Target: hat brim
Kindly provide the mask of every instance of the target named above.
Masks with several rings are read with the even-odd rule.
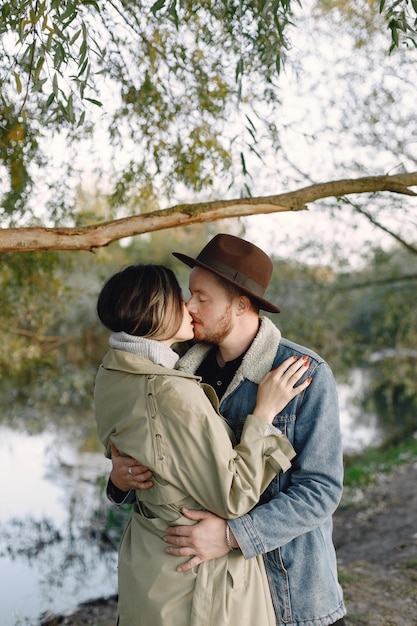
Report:
[[[281,309],[272,303],[254,294],[249,290],[245,288],[241,285],[224,276],[222,273],[197,259],[193,258],[181,253],[173,252],[172,255],[191,268],[198,266],[218,276],[223,280],[233,285],[244,293],[251,297],[258,305],[260,309],[264,310],[271,313],[280,313]]]

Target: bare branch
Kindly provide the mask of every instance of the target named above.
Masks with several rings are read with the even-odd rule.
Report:
[[[359,289],[371,287],[389,285],[411,281],[417,281],[417,274],[406,274],[401,276],[389,277],[378,279],[369,279],[369,280],[357,283],[352,283],[340,286],[333,287],[333,291],[338,292],[342,292],[351,291],[355,289]]]
[[[398,242],[402,246],[407,250],[413,254],[417,254],[417,247],[414,245],[409,243],[402,237],[389,228],[384,225],[367,211],[361,208],[358,204],[354,203],[349,200],[345,201],[351,206],[352,206],[355,211],[366,218],[372,225],[381,230],[390,236]]]
[[[393,192],[417,197],[417,194],[409,188],[417,185],[417,172],[401,174],[340,180],[324,183],[314,184],[296,191],[273,196],[261,197],[178,205],[167,209],[88,226],[71,228],[49,228],[37,227],[15,228],[0,230],[0,251],[67,250],[94,250],[126,237],[193,224],[259,214],[267,214],[288,211],[307,210],[307,203],[323,198],[333,196],[337,197],[360,193]]]

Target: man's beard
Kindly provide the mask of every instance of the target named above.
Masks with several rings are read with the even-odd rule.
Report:
[[[228,305],[223,316],[220,317],[216,322],[215,327],[213,324],[213,328],[207,329],[207,327],[203,325],[199,325],[194,328],[194,342],[220,345],[230,333],[232,329],[232,315],[231,313],[232,309],[231,305]]]

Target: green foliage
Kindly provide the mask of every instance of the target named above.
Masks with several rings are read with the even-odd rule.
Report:
[[[127,142],[137,147],[132,158],[125,158],[111,197],[114,206],[130,202],[138,188],[151,188],[157,181],[168,196],[177,183],[196,191],[212,187],[214,176],[233,175],[231,151],[240,127],[225,134],[222,130],[239,101],[250,111],[254,104],[274,97],[272,93],[256,94],[260,79],[272,84],[287,44],[284,34],[291,13],[289,0],[246,2],[216,1],[199,5],[192,1],[173,2],[102,1],[26,0],[22,2],[3,2],[0,6],[0,118],[0,162],[10,182],[10,192],[2,196],[3,211],[17,219],[23,216],[31,188],[33,156],[42,161],[47,157],[42,152],[40,139],[54,133],[66,134],[73,142],[88,136],[97,117],[93,109],[105,103],[109,146],[123,153]],[[22,128],[17,139],[10,140],[11,131]],[[250,145],[256,137],[252,129],[247,138]],[[20,214],[15,213],[17,199],[22,205]],[[56,211],[56,220],[63,216]]]
[[[371,259],[367,268],[356,276],[354,291],[357,295],[353,298],[348,329],[349,335],[355,338],[358,358],[364,363],[369,363],[370,386],[365,402],[365,409],[376,411],[387,432],[405,429],[412,432],[417,426],[417,398],[415,382],[417,375],[417,314],[415,304],[415,285],[417,278],[417,257],[396,249],[389,252],[377,251]]]
[[[75,255],[35,253],[2,255],[0,271],[0,288],[2,292],[2,309],[0,313],[0,338],[4,347],[0,364],[3,391],[10,399],[57,406],[91,406],[91,393],[96,369],[107,347],[108,332],[100,326],[95,313],[96,298],[103,283],[113,273],[129,263],[156,262],[171,266],[177,273],[186,299],[188,295],[188,268],[177,263],[172,255],[174,250],[192,254],[203,246],[224,225],[216,223],[148,234],[122,246],[115,244],[95,255],[77,253],[77,264],[72,263]],[[415,386],[417,375],[417,324],[413,284],[417,275],[417,262],[414,256],[399,249],[388,252],[379,251],[369,257],[366,268],[345,274],[329,267],[306,265],[297,261],[274,259],[275,269],[267,296],[281,306],[282,314],[272,317],[285,336],[313,349],[327,359],[339,380],[353,368],[364,368],[368,382],[365,397],[356,399],[362,403],[364,413],[375,412],[387,436],[399,432],[414,432],[417,428],[417,396]]]
[[[375,33],[376,28],[380,28],[380,24],[376,25],[378,21],[378,12],[382,20],[382,23],[390,35],[391,41],[390,52],[392,52],[401,45],[417,47],[417,4],[416,0],[392,0],[388,2],[385,0],[380,0],[378,8],[377,3],[366,0],[357,0],[355,3],[348,0],[316,0],[316,6],[319,11],[324,12],[335,9],[339,11],[346,20],[357,27],[366,23],[369,32]]]
[[[395,467],[404,463],[417,459],[417,437],[414,435],[407,435],[396,441],[390,441],[380,448],[371,447],[362,452],[359,456],[345,457],[345,470],[344,483],[346,487],[354,487],[363,486],[374,482],[376,477],[382,473],[388,473]]]
[[[3,75],[1,82],[3,88],[14,80],[17,93],[23,97],[19,114],[24,115],[26,101],[34,94],[38,94],[37,102],[41,109],[49,108],[49,115],[56,120],[63,119],[70,123],[79,123],[83,121],[80,117],[76,118],[74,107],[74,100],[76,95],[82,100],[87,97],[86,90],[90,87],[91,57],[95,54],[101,55],[101,49],[92,31],[88,34],[88,18],[100,10],[98,3],[84,0],[71,1],[53,0],[35,1],[25,0],[19,3],[11,2],[2,2],[0,36],[2,36],[3,49],[10,63],[8,74]],[[69,74],[72,87],[69,89],[64,85]]]
[[[28,169],[28,165],[37,154],[38,144],[35,135],[22,118],[17,117],[12,110],[7,108],[6,102],[0,102],[0,161],[8,175],[9,188],[4,187],[4,210],[13,218],[11,224],[23,215],[26,202],[32,187],[31,176]]]
[[[301,344],[306,345],[318,352],[331,363],[332,367],[341,377],[345,370],[351,367],[351,355],[344,331],[349,319],[350,293],[338,291],[337,287],[340,283],[340,276],[334,269],[324,266],[311,266],[296,261],[275,259],[274,271],[268,292],[272,300],[278,303],[282,310],[278,318],[274,315],[273,320],[278,324],[283,334]]]
[[[0,338],[3,348],[0,360],[0,385],[3,401],[29,403],[33,406],[74,407],[91,407],[93,386],[97,368],[108,346],[108,331],[102,327],[96,315],[96,300],[101,287],[111,274],[127,264],[157,262],[174,266],[175,260],[171,253],[176,250],[193,252],[200,239],[202,246],[215,231],[213,226],[202,226],[197,228],[174,231],[168,238],[166,232],[149,235],[124,247],[114,244],[94,255],[90,253],[50,253],[2,254],[0,258],[0,290],[2,294],[2,306],[0,312]],[[185,298],[188,291],[188,272],[185,266],[181,277]]]
[[[417,47],[417,4],[416,0],[402,2],[397,0],[392,1],[387,3],[386,0],[380,0],[380,12],[385,14],[391,34],[391,45],[390,50],[391,52],[401,44],[410,45]]]
[[[0,338],[3,348],[0,360],[0,379],[3,393],[13,402],[29,400],[33,403],[47,403],[51,406],[80,405],[91,405],[91,390],[95,372],[91,365],[93,358],[99,359],[96,333],[94,324],[94,306],[88,292],[91,287],[91,282],[82,267],[73,273],[72,256],[55,253],[29,253],[23,254],[1,254],[0,289],[2,293],[2,307],[0,313]]]
[[[29,253],[25,255],[1,254],[0,279],[0,289],[2,293],[2,305],[0,315],[0,335],[3,348],[0,359],[0,373],[4,376],[22,376],[22,382],[28,382],[25,373],[30,368],[36,369],[40,364],[47,365],[50,361],[50,353],[48,347],[48,332],[54,322],[57,312],[50,306],[59,293],[59,284],[54,276],[54,271],[57,267],[59,256],[55,253],[42,254],[36,253]]]
[[[29,224],[33,215],[56,224],[72,217],[74,173],[73,153],[64,154],[63,175],[50,182],[54,148],[53,140],[60,134],[69,145],[92,140],[91,150],[108,153],[109,166],[97,163],[97,177],[102,176],[113,209],[127,214],[159,207],[159,202],[189,192],[199,193],[236,188],[241,194],[250,195],[256,180],[253,171],[267,161],[276,162],[285,126],[280,109],[279,73],[291,50],[290,36],[302,15],[299,0],[214,0],[203,3],[186,0],[145,1],[25,0],[0,2],[0,175],[3,180],[0,214],[7,225]],[[407,22],[407,37],[411,32],[413,7],[404,0],[382,7],[399,24],[391,32],[398,32]],[[338,6],[350,18],[353,13],[366,24],[372,3],[340,2],[322,2],[326,9]],[[300,12],[294,21],[294,8]],[[401,9],[406,17],[396,16]],[[36,204],[40,197],[42,212]]]
[[[415,382],[417,378],[417,313],[415,303],[415,284],[417,280],[417,257],[396,247],[389,252],[378,250],[370,256],[365,269],[347,274],[330,268],[309,266],[293,261],[275,261],[275,271],[268,291],[270,298],[282,308],[281,314],[274,319],[284,335],[316,350],[328,361],[340,381],[355,367],[363,368],[367,381],[363,397],[356,398],[364,412],[377,415],[379,424],[387,437],[399,432],[414,432],[417,428],[417,395]]]

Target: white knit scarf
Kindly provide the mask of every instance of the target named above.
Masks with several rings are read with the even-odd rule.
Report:
[[[167,368],[174,368],[179,356],[169,347],[158,341],[137,336],[133,336],[123,331],[112,333],[109,339],[109,344],[111,348],[128,352],[135,354]]]

